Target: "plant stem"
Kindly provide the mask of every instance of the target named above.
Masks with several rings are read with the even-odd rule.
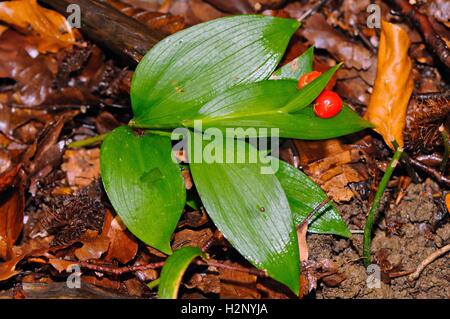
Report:
[[[446,167],[450,153],[449,140],[449,135],[445,128],[442,125],[439,129],[441,133],[444,143],[444,155],[442,161],[440,165],[440,170],[443,174],[445,171]]]
[[[364,263],[366,267],[370,264],[371,260],[370,247],[371,249],[371,242],[372,230],[376,214],[378,211],[381,200],[386,187],[399,160],[403,152],[403,148],[397,147],[396,146],[396,150],[384,174],[376,192],[372,205],[369,212],[365,226],[364,233],[364,250],[363,248]]]
[[[69,148],[79,148],[87,146],[90,146],[101,142],[106,138],[109,133],[105,133],[105,134],[98,135],[93,137],[87,138],[83,140],[73,142],[69,144],[68,145]]]
[[[160,279],[160,278],[157,279],[152,281],[147,284],[147,286],[149,289],[153,289],[157,286],[159,285]]]

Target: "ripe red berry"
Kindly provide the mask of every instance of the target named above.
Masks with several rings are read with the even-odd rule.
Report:
[[[342,101],[338,94],[332,91],[324,90],[318,97],[315,102],[313,108],[314,112],[318,117],[323,118],[330,118],[336,115],[341,111],[342,107]]]
[[[323,73],[318,71],[317,71],[314,71],[307,73],[300,77],[299,81],[298,82],[297,88],[300,89],[302,88],[318,77]]]

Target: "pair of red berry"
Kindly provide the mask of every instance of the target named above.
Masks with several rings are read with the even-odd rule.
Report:
[[[321,118],[330,118],[337,115],[341,111],[342,107],[342,101],[338,94],[330,90],[325,89],[317,98],[314,103],[313,108],[315,115]],[[303,75],[299,80],[297,85],[298,89],[300,89],[321,75],[322,73],[318,71],[313,71]]]

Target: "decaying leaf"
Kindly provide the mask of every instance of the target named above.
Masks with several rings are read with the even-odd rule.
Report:
[[[28,32],[30,26],[33,33],[39,40],[38,50],[43,53],[50,52],[56,52],[62,48],[69,47],[76,43],[76,34],[67,21],[63,16],[56,12],[42,7],[37,2],[37,0],[17,0],[13,1],[0,2],[0,21],[4,22],[22,31]]]
[[[75,251],[75,256],[81,261],[85,261],[91,259],[99,259],[108,249],[110,244],[110,240],[107,236],[100,235],[95,231],[87,230],[81,241],[83,244],[83,246]]]
[[[309,252],[308,245],[306,239],[307,232],[308,228],[308,223],[304,223],[297,228],[297,236],[298,240],[299,248],[300,261],[303,262],[307,261],[309,257]]]
[[[98,178],[100,174],[100,152],[99,148],[95,148],[91,149],[70,149],[65,151],[63,156],[64,162],[60,168],[65,172],[67,176],[67,180],[70,186],[79,186],[83,187],[88,185]]]
[[[107,208],[102,233],[110,239],[110,244],[108,252],[106,256],[106,261],[111,261],[114,259],[116,259],[122,263],[125,264],[134,258],[136,254],[138,249],[138,245],[132,234],[128,232],[126,227],[121,220],[119,216],[114,216]]]
[[[372,95],[370,101],[365,117],[375,125],[375,130],[382,135],[386,143],[393,149],[392,141],[396,140],[400,147],[403,147],[403,133],[406,123],[406,113],[409,100],[413,90],[412,63],[408,55],[408,51],[410,44],[410,40],[407,32],[397,25],[382,20],[382,24],[377,66],[377,73]]]
[[[302,141],[298,140],[294,142],[300,156],[298,160],[305,173],[321,186],[324,191],[335,201],[340,202],[344,202],[350,200],[354,195],[353,191],[348,187],[348,184],[365,181],[368,179],[367,168],[364,163],[365,153],[365,141],[361,140],[354,144],[349,145],[338,139],[332,139],[323,141]]]
[[[9,192],[4,192],[0,194],[0,259],[8,260],[11,256],[10,250],[21,233],[23,226],[25,200],[23,187],[19,187]]]
[[[220,297],[223,299],[259,299],[260,295],[256,288],[257,276],[243,272],[225,269],[220,269],[220,280],[221,284]],[[232,264],[231,262],[227,264]],[[238,264],[234,264],[238,266]]]

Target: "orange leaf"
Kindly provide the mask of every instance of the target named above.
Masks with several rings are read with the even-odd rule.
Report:
[[[0,259],[8,260],[11,257],[10,250],[22,231],[24,214],[24,195],[23,190],[20,186],[18,189],[12,191],[12,193],[6,192],[1,193],[0,206]]]
[[[124,264],[125,264],[134,258],[136,254],[138,249],[138,245],[133,236],[127,231],[126,232],[126,227],[118,216],[114,217],[110,211],[111,210],[106,210],[105,220],[102,232],[102,236],[107,236],[111,241],[108,252],[106,256],[106,261],[112,261],[114,258]]]
[[[399,26],[382,20],[380,43],[378,52],[377,73],[370,102],[365,115],[366,119],[373,123],[377,132],[381,134],[388,145],[393,148],[392,141],[396,140],[400,147],[403,147],[403,133],[406,123],[406,113],[409,100],[413,90],[412,63],[408,55],[408,51],[410,44],[410,40],[406,31]]]
[[[75,250],[75,255],[80,261],[84,261],[92,259],[98,259],[108,250],[110,243],[110,239],[107,237],[102,235],[98,235],[96,231],[91,230],[87,230],[81,241],[84,245],[80,248]]]
[[[51,52],[56,52],[60,49],[73,45],[76,41],[75,33],[65,18],[57,12],[44,8],[37,4],[37,0],[18,0],[14,1],[6,1],[0,3],[0,20],[26,33],[30,26],[39,40],[38,50],[42,53]]]

